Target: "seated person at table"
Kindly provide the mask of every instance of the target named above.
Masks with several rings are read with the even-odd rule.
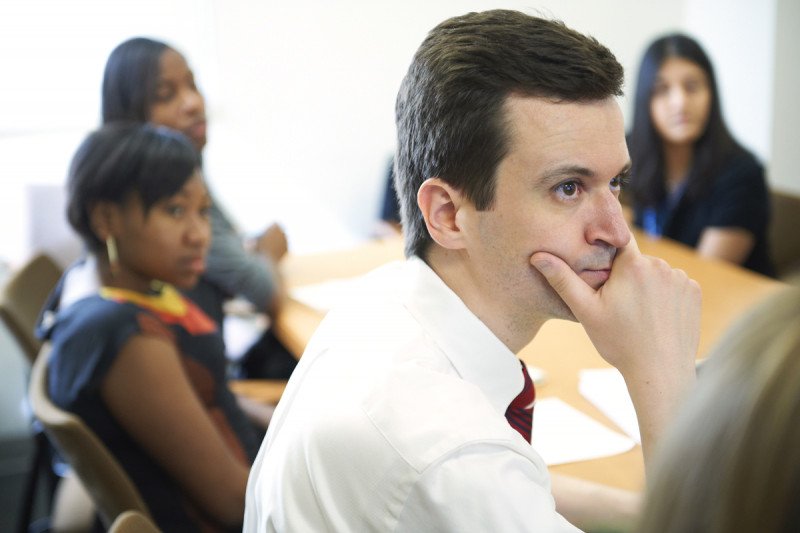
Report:
[[[624,71],[607,47],[561,24],[512,11],[498,10],[453,17],[431,30],[414,57],[397,98],[397,182],[408,260],[371,273],[373,291],[329,313],[313,336],[277,408],[248,481],[244,531],[576,531],[575,527],[618,527],[638,513],[638,495],[558,475],[552,478],[530,439],[536,391],[517,355],[549,318],[580,320],[601,355],[622,372],[637,411],[646,458],[694,376],[694,362],[699,336],[699,286],[663,261],[641,255],[623,218],[617,194],[629,165],[621,111],[615,98],[620,92]]]
[[[701,255],[730,261],[766,275],[775,275],[768,251],[767,234],[770,215],[769,196],[763,169],[756,159],[732,137],[724,122],[717,85],[709,58],[696,41],[684,35],[675,34],[663,37],[652,43],[644,54],[638,76],[635,98],[633,124],[628,140],[633,165],[629,190],[634,205],[636,225],[653,235],[663,235],[695,248]]]
[[[67,219],[87,245],[100,289],[76,300],[56,289],[39,325],[39,334],[52,342],[48,389],[55,404],[78,415],[98,435],[135,483],[159,527],[165,531],[237,529],[242,523],[247,472],[258,448],[258,437],[227,386],[223,341],[216,323],[175,289],[191,288],[203,272],[211,235],[209,212],[211,202],[200,169],[196,151],[180,132],[145,124],[119,123],[107,126],[90,135],[77,151],[69,171]]]
[[[703,365],[696,387],[675,424],[668,433],[655,460],[640,531],[644,533],[682,533],[692,531],[708,533],[742,532],[787,533],[800,531],[800,396],[797,385],[800,381],[800,290],[791,288],[769,298],[734,325]]]
[[[102,93],[102,123],[124,120],[147,122],[172,128],[185,134],[201,155],[206,143],[206,123],[205,102],[185,58],[173,48],[162,42],[144,38],[132,38],[118,45],[109,56],[104,73]],[[280,304],[284,290],[276,264],[287,252],[286,236],[278,225],[273,224],[255,240],[252,253],[246,249],[239,232],[213,197],[210,214],[213,236],[206,269],[197,285],[187,293],[209,315],[221,325],[224,318],[223,303],[235,296],[242,296],[258,310],[272,316]],[[241,360],[242,377],[287,379],[294,368],[296,361],[268,329]]]

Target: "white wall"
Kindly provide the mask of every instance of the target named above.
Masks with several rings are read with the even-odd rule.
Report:
[[[777,0],[776,40],[774,64],[775,82],[772,88],[773,94],[771,114],[773,118],[771,134],[771,146],[769,164],[770,178],[774,187],[800,195],[800,134],[797,129],[800,124],[800,105],[798,101],[800,85],[800,35],[797,30],[800,26],[800,3],[796,0]]]
[[[245,231],[256,232],[273,218],[284,222],[294,251],[305,251],[346,243],[368,234],[378,211],[386,161],[394,147],[393,107],[397,88],[415,49],[430,28],[448,16],[495,7],[509,7],[553,16],[609,45],[633,79],[643,47],[655,36],[679,28],[695,33],[709,49],[721,75],[726,116],[738,137],[769,163],[797,150],[788,146],[788,122],[781,122],[781,144],[772,145],[773,116],[781,116],[789,97],[779,97],[773,84],[773,55],[783,58],[774,79],[797,87],[796,78],[786,79],[781,70],[796,56],[796,36],[791,50],[774,50],[775,4],[795,6],[796,0],[680,0],[672,3],[653,0],[550,0],[546,1],[412,0],[397,2],[363,0],[297,0],[292,2],[229,0],[116,0],[112,1],[8,0],[0,3],[0,109],[0,232],[0,257],[18,263],[30,253],[26,185],[32,183],[61,186],[69,159],[79,141],[98,121],[100,75],[106,56],[114,45],[132,35],[149,35],[170,41],[188,56],[209,103],[210,128],[205,160],[211,186]]]
[[[724,115],[729,127],[740,142],[751,150],[764,162],[769,161],[771,137],[775,42],[775,0],[686,0],[686,29],[698,38],[712,60],[720,88]]]
[[[346,231],[365,236],[377,217],[387,159],[394,149],[395,133],[393,110],[397,90],[413,54],[429,30],[445,18],[474,10],[508,7],[560,18],[579,30],[590,33],[609,46],[629,70],[634,70],[640,49],[654,33],[680,25],[680,4],[646,3],[629,0],[602,2],[568,0],[532,3],[524,1],[444,1],[410,0],[402,2],[299,0],[290,4],[267,2],[255,7],[248,3],[220,1],[214,5],[220,69],[220,100],[207,156],[209,175],[215,190],[243,226],[255,232],[264,222],[265,212],[285,222],[294,249],[339,242]]]
[[[30,205],[28,185],[50,185],[58,189],[63,185],[70,158],[85,134],[99,123],[100,93],[103,66],[110,51],[125,38],[136,35],[168,36],[185,48],[197,51],[196,64],[200,81],[214,100],[216,63],[209,0],[113,0],[109,1],[87,0],[1,0],[0,5],[0,162],[0,260],[19,265],[30,253],[31,234],[34,230],[28,219],[34,216],[48,216],[54,231],[69,234],[63,213],[35,209]]]

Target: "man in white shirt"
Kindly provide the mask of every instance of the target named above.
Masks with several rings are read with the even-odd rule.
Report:
[[[371,274],[369,295],[331,312],[313,337],[280,402],[249,478],[244,531],[573,531],[578,527],[618,525],[636,513],[636,498],[627,493],[571,479],[553,478],[518,424],[519,415],[509,416],[519,395],[534,394],[516,356],[549,318],[579,319],[602,356],[622,372],[637,410],[646,458],[693,376],[699,333],[699,287],[660,260],[641,255],[622,216],[617,194],[629,167],[622,115],[614,97],[620,94],[623,70],[607,48],[559,23],[499,9],[450,19],[433,29],[415,55],[397,99],[398,146],[396,181],[409,260]]]

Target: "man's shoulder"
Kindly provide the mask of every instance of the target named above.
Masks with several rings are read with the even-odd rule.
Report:
[[[511,427],[478,387],[462,378],[444,351],[401,303],[380,301],[358,309],[340,308],[330,313],[313,338],[292,377],[276,413],[256,470],[262,483],[262,497],[269,499],[278,495],[314,493],[319,505],[328,516],[332,509],[383,509],[387,515],[399,515],[410,494],[432,479],[450,472],[468,456],[490,470],[512,459],[543,487],[547,486],[547,469],[532,449]],[[482,477],[468,474],[470,480],[479,481]],[[335,491],[330,489],[330,480],[335,480]]]
[[[308,438],[329,446],[335,435],[349,435],[341,453],[352,453],[364,458],[375,456],[365,449],[357,451],[359,447],[378,447],[373,453],[395,455],[418,473],[467,445],[475,443],[489,443],[513,447],[523,443],[478,387],[461,378],[445,355],[425,334],[423,330],[396,323],[396,329],[404,332],[391,340],[362,339],[356,342],[326,344],[318,347],[319,352],[309,354],[308,367],[301,379],[299,395],[318,396],[323,389],[326,403],[321,409],[325,416],[315,417],[315,427],[308,427]],[[338,334],[347,335],[346,331],[339,330]]]
[[[483,392],[476,386],[462,379],[451,366],[439,366],[429,360],[408,359],[381,378],[363,399],[362,407],[366,416],[391,447],[417,471],[421,472],[467,446],[481,444],[515,448],[522,442],[509,426],[503,415],[495,410]]]

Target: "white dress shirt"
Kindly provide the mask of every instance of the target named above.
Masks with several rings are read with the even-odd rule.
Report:
[[[311,340],[280,401],[248,480],[244,532],[495,531],[573,532],[577,530],[555,511],[546,464],[534,450],[508,423],[503,413],[524,384],[518,359],[466,306],[422,260],[415,258],[378,269],[369,276],[369,294],[330,312]]]

